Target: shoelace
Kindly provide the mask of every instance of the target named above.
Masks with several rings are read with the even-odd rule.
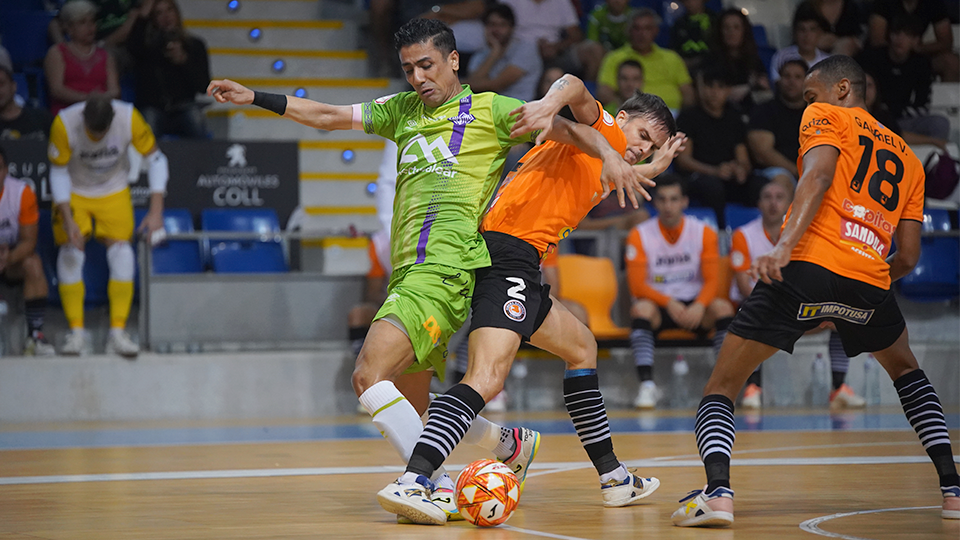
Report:
[[[679,501],[681,503],[685,502],[694,498],[699,495],[704,491],[702,490],[696,490],[689,492],[686,496]]]

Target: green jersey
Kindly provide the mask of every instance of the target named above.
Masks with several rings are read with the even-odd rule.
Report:
[[[523,101],[491,93],[474,94],[465,84],[462,92],[439,107],[427,108],[415,92],[404,92],[362,104],[363,130],[395,141],[398,146],[398,171],[391,235],[391,262],[395,270],[412,264],[433,263],[467,270],[489,266],[490,258],[478,228],[482,214],[499,180],[507,151],[514,145],[535,139],[536,132],[511,140],[509,134],[514,121],[509,112],[522,105]]]

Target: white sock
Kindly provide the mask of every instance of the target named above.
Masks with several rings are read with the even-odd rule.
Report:
[[[423,430],[423,424],[415,409],[391,381],[382,381],[367,389],[359,398],[360,403],[372,417],[373,422],[384,437],[397,452],[405,464],[409,461],[415,446]],[[434,481],[447,472],[442,466],[434,474],[430,480]]]
[[[621,482],[627,478],[629,473],[622,462],[619,467],[608,473],[604,474],[600,476],[600,482],[605,483],[614,480],[618,482]]]
[[[121,328],[111,328],[110,331],[110,336],[113,337],[118,335],[122,335],[125,333],[125,329]]]
[[[510,458],[514,454],[514,449],[504,447],[501,434],[505,430],[509,430],[509,428],[504,428],[494,423],[483,417],[478,415],[473,422],[464,437],[463,442],[467,444],[472,444],[492,452],[497,458],[502,460]],[[512,441],[508,441],[507,446],[512,446]]]

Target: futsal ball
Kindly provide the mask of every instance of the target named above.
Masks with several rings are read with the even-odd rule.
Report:
[[[456,489],[458,509],[465,520],[480,527],[492,527],[506,522],[517,507],[520,494],[519,482],[516,476],[507,465],[494,460],[484,459],[471,463],[461,471],[457,481]]]

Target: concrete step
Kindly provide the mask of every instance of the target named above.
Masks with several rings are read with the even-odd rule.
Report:
[[[340,21],[296,20],[292,21],[262,20],[185,19],[184,26],[189,30],[204,38],[209,46],[229,48],[315,49],[320,50],[357,50],[357,25],[351,21]]]
[[[361,140],[301,141],[300,145],[299,160],[301,174],[313,172],[326,173],[376,173],[380,165],[385,144],[383,140]]]
[[[365,51],[321,51],[281,49],[221,48],[211,48],[209,52],[211,73],[215,78],[250,78],[283,77],[318,78],[326,77],[357,78],[365,77],[367,68]]]
[[[345,232],[351,227],[361,233],[372,233],[380,229],[380,223],[376,215],[375,208],[371,206],[368,210],[350,212],[318,207],[305,207],[308,216],[304,219],[304,230],[311,230],[338,231]]]
[[[367,207],[375,205],[374,194],[368,191],[368,185],[376,180],[376,174],[359,174],[352,178],[337,178],[337,173],[324,173],[334,178],[328,179],[311,178],[311,173],[305,173],[301,175],[300,192],[300,204],[305,207]]]
[[[256,20],[261,19],[286,20],[313,20],[319,18],[321,2],[317,0],[191,0],[180,3],[183,18],[188,19]]]

